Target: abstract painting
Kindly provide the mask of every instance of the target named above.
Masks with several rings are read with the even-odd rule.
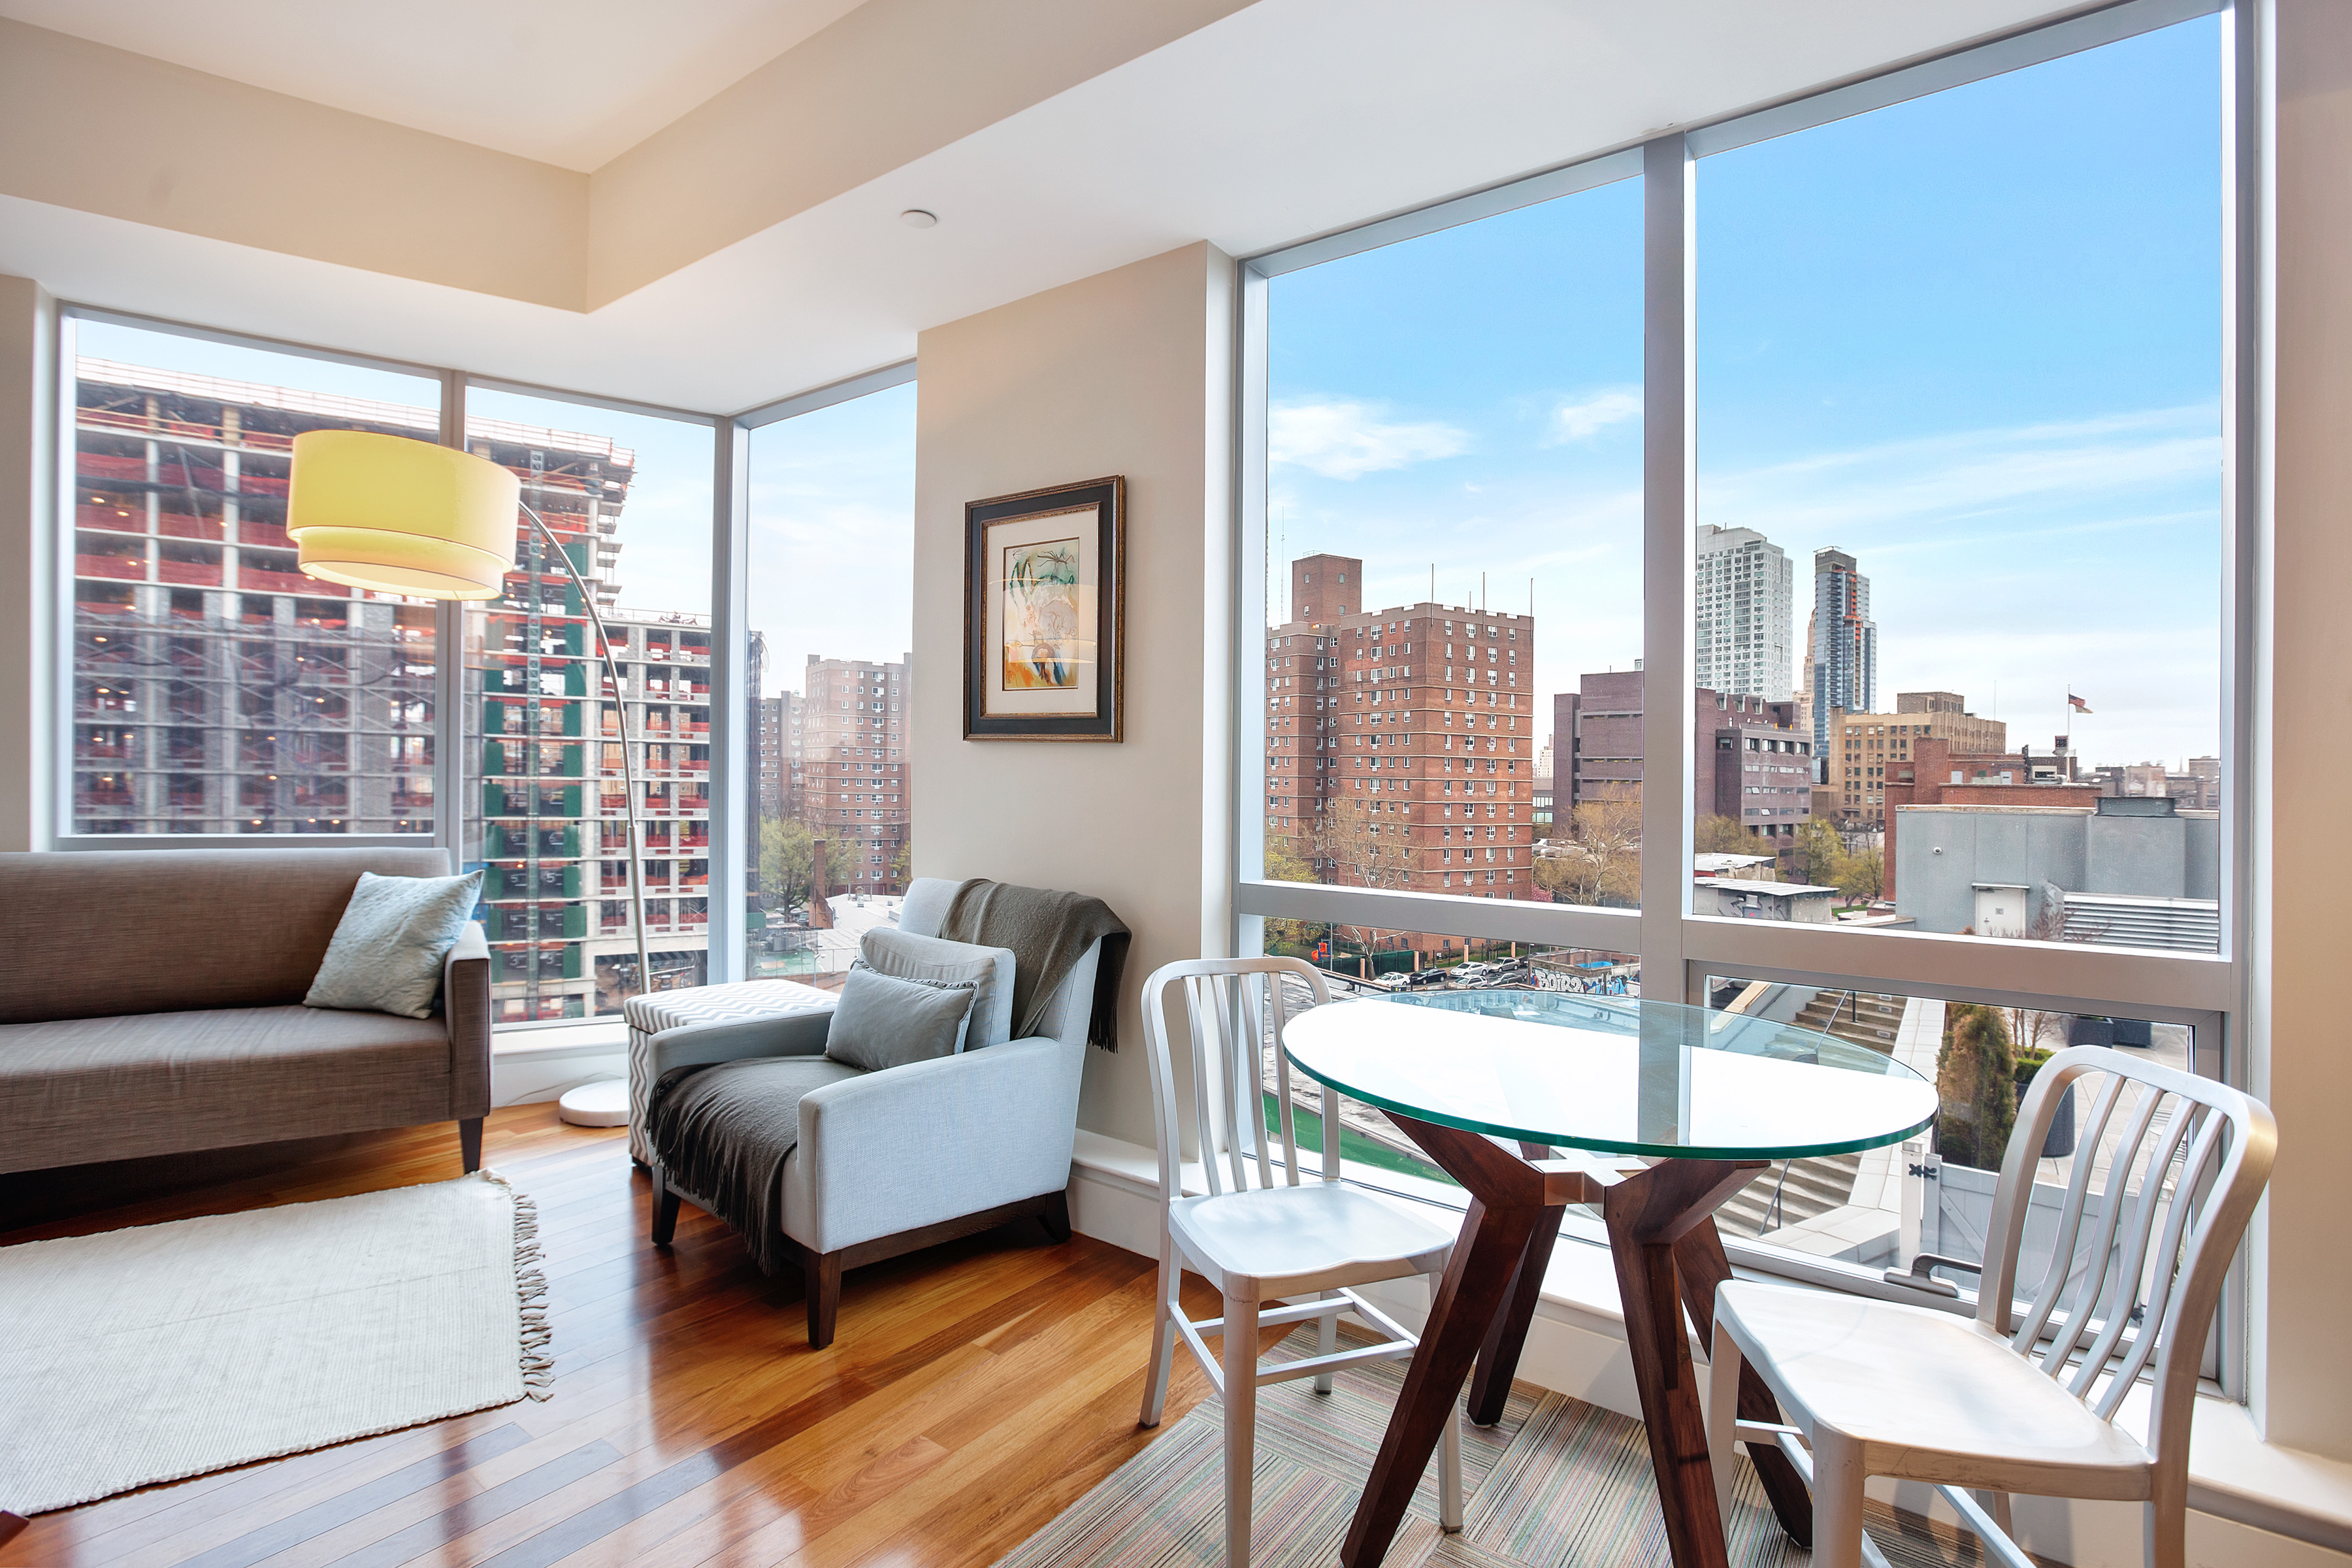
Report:
[[[970,503],[967,508],[966,738],[976,740],[1119,740],[1121,736],[1124,484],[1116,477]]]

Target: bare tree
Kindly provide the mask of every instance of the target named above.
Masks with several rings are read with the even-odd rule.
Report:
[[[1330,868],[1339,885],[1394,891],[1409,887],[1419,858],[1410,840],[1410,820],[1406,816],[1378,812],[1368,803],[1344,796],[1329,803],[1315,829],[1314,854]],[[1370,947],[1381,934],[1378,928],[1351,926],[1343,928],[1361,945]]]
[[[1562,902],[1627,907],[1638,905],[1641,882],[1641,802],[1639,785],[1629,785],[1613,794],[1577,804],[1570,816],[1568,838],[1553,837],[1534,868],[1535,881]]]

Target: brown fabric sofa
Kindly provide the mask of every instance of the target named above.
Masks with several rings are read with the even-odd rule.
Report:
[[[480,925],[469,925],[445,962],[442,1011],[428,1019],[305,1008],[301,1005],[362,870],[390,876],[449,876],[444,850],[350,848],[0,854],[0,1173],[454,1120],[459,1123],[466,1171],[478,1168],[482,1120],[489,1107],[489,955]]]

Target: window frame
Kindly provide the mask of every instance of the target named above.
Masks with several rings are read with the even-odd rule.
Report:
[[[1639,953],[1652,994],[1703,1005],[1707,976],[1719,974],[2187,1024],[2195,1027],[2198,1069],[2242,1088],[2248,1074],[2239,1034],[2249,986],[2255,562],[2264,513],[2265,395],[2261,277],[2262,160],[2266,139],[2254,6],[2246,0],[2128,0],[2105,9],[2048,23],[1639,142],[1415,210],[1235,260],[1233,716],[1234,952],[1259,952],[1267,917]],[[1693,647],[1695,163],[1699,159],[2206,16],[2220,16],[2221,30],[2223,528],[2221,712],[2222,951],[2208,956],[1936,933],[1839,931],[1691,914]],[[1269,283],[1287,273],[1631,177],[1643,182],[1643,777],[1675,784],[1643,790],[1643,840],[1674,850],[1644,856],[1641,909],[1617,910],[1274,881],[1264,879],[1267,707],[1265,678]],[[1868,1295],[1969,1313],[1975,1304],[1894,1287],[1872,1271],[1731,1240],[1727,1249],[1740,1267]],[[2233,1398],[2245,1391],[2247,1310],[2242,1260],[2218,1319],[2220,1382]]]
[[[712,508],[711,825],[708,977],[711,984],[742,977],[746,876],[741,853],[749,845],[751,763],[758,744],[742,681],[748,649],[743,558],[748,540],[747,433],[763,425],[913,380],[913,359],[730,414],[703,412],[201,325],[153,315],[62,300],[57,312],[56,380],[49,391],[58,416],[51,452],[58,505],[48,522],[54,540],[70,529],[75,450],[76,322],[87,321],[310,360],[431,379],[441,390],[437,445],[464,447],[468,390],[478,388],[704,426],[714,433]],[[77,831],[72,813],[73,703],[73,552],[56,548],[49,574],[50,717],[40,739],[47,747],[51,800],[46,848],[62,852],[97,853],[154,849],[252,849],[443,847],[458,862],[464,834],[464,605],[442,601],[436,612],[435,749],[436,827],[430,834],[94,834]],[[612,1022],[608,1019],[510,1021],[495,1026],[500,1034]]]

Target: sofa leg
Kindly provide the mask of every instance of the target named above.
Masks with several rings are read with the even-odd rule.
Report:
[[[673,1241],[680,1203],[679,1195],[667,1187],[661,1167],[657,1163],[648,1166],[651,1184],[651,1241],[655,1246],[667,1247]]]
[[[1052,1243],[1060,1244],[1069,1241],[1072,1232],[1066,1189],[1049,1194],[1045,1207],[1037,1216]]]
[[[464,1172],[473,1173],[480,1169],[484,1123],[484,1118],[478,1117],[458,1121]]]
[[[842,1271],[842,1254],[837,1251],[806,1257],[803,1266],[807,1314],[808,1342],[813,1350],[826,1349],[834,1340],[839,1304]]]

